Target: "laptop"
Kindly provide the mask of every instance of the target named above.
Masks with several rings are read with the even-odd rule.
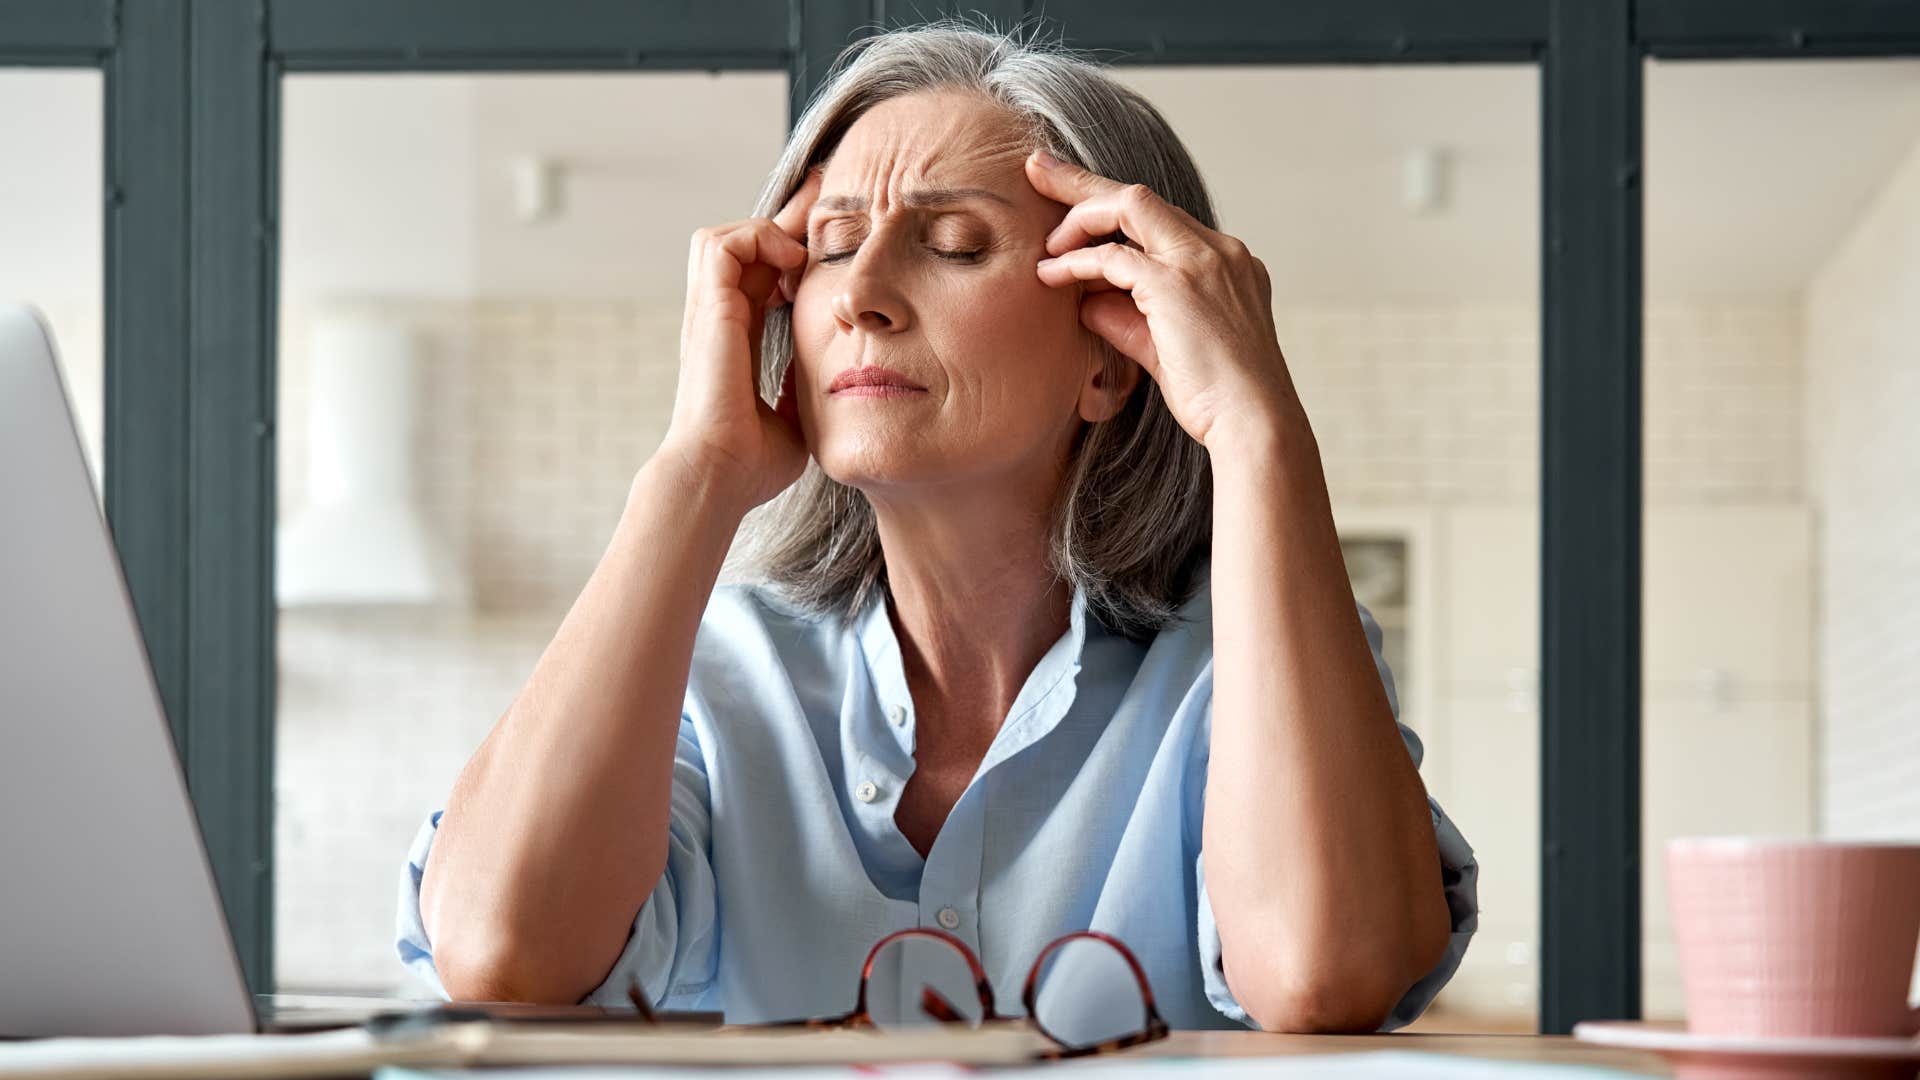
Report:
[[[113,543],[86,465],[49,327],[32,307],[0,303],[0,740],[0,1037],[71,1035],[224,1034],[348,1027],[419,1001],[396,998],[249,994]]]

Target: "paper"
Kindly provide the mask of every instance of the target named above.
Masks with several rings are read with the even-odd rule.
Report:
[[[661,1068],[626,1065],[547,1065],[531,1068],[489,1068],[482,1075],[459,1068],[419,1068],[385,1067],[372,1074],[372,1080],[476,1080],[476,1076],[509,1080],[728,1080],[729,1072],[715,1072],[709,1067],[685,1067]],[[929,1065],[837,1065],[830,1067],[755,1068],[752,1076],[777,1076],[782,1080],[980,1080],[981,1076],[1000,1077],[1000,1069],[984,1073],[961,1065]]]
[[[118,1038],[61,1037],[0,1043],[0,1077],[9,1080],[103,1080],[110,1077],[134,1080],[180,1077],[317,1077],[369,1071],[380,1063],[447,1063],[445,1047],[425,1044],[385,1052],[363,1028],[347,1028],[315,1033],[266,1035],[150,1036]]]
[[[1069,1077],[1121,1080],[1163,1080],[1176,1076],[1208,1080],[1269,1080],[1290,1077],[1341,1080],[1355,1078],[1387,1078],[1405,1080],[1645,1080],[1638,1074],[1586,1065],[1553,1065],[1403,1051],[1375,1051],[1339,1054],[1268,1057],[1131,1057],[1125,1054],[1080,1060],[1066,1073],[1051,1065],[993,1070],[990,1080],[1064,1080]],[[487,1080],[716,1080],[725,1076],[708,1069],[676,1068],[541,1067],[486,1070]],[[782,1080],[937,1080],[982,1075],[950,1064],[781,1069],[777,1075]],[[391,1066],[378,1070],[373,1080],[452,1080],[473,1075],[456,1070]]]
[[[609,1030],[606,1026],[465,1021],[397,1037],[377,1038],[361,1027],[297,1034],[44,1039],[0,1043],[0,1080],[171,1080],[175,1078],[308,1077],[371,1073],[381,1065],[448,1068],[486,1065],[620,1064],[654,1066],[749,1066],[937,1061],[984,1065],[1014,1065],[1029,1062],[1050,1043],[1030,1027],[1017,1023],[885,1033],[869,1029],[818,1030],[801,1027],[675,1028],[669,1025]]]

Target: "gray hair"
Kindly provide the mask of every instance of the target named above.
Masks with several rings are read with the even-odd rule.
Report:
[[[757,200],[754,215],[771,217],[797,192],[812,167],[827,157],[858,118],[884,100],[924,90],[968,90],[1008,109],[1030,146],[1124,183],[1142,183],[1210,228],[1216,227],[1211,199],[1187,150],[1155,107],[1092,61],[1062,46],[952,17],[866,37],[843,50],[797,123]],[[1212,477],[1206,450],[1174,420],[1155,381],[1143,372],[1123,408],[1107,421],[1082,424],[1052,524],[1049,564],[1055,574],[1086,592],[1089,616],[1115,632],[1140,640],[1177,621],[1211,549]],[[873,509],[862,492],[831,479],[811,458],[800,480],[748,516],[734,560],[805,611],[851,617],[863,609],[876,586],[885,588],[886,569]],[[793,350],[790,307],[778,307],[765,317],[759,381],[762,399],[775,401]],[[1098,337],[1108,385],[1132,362]]]

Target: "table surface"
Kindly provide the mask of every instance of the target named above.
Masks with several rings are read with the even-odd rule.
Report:
[[[1671,1076],[1671,1071],[1658,1054],[1597,1046],[1564,1036],[1401,1033],[1378,1035],[1292,1035],[1244,1031],[1175,1031],[1165,1040],[1127,1052],[1131,1055],[1174,1056],[1272,1056],[1380,1051],[1429,1052],[1540,1063],[1598,1065],[1653,1076]]]
[[[1376,1035],[1297,1035],[1235,1030],[1192,1031],[1176,1029],[1167,1039],[1125,1051],[1125,1057],[1251,1057],[1392,1051],[1447,1054],[1537,1063],[1600,1066],[1656,1077],[1672,1076],[1671,1070],[1658,1054],[1598,1046],[1567,1037],[1526,1034],[1459,1034],[1425,1031],[1408,1031]],[[394,1000],[290,994],[256,996],[287,1014],[350,1005],[392,1007]],[[417,999],[400,1004],[441,1005],[437,999]],[[1096,1062],[1113,1058],[1093,1057],[1078,1062]]]

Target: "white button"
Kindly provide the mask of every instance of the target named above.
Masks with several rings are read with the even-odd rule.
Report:
[[[905,724],[907,716],[907,712],[904,706],[896,704],[891,707],[889,713],[892,723],[897,726]]]
[[[952,907],[943,907],[936,915],[937,920],[942,927],[950,931],[957,929],[961,921],[958,913]]]
[[[877,785],[870,781],[862,781],[855,790],[855,795],[858,800],[864,803],[871,803],[877,798],[879,793]]]

